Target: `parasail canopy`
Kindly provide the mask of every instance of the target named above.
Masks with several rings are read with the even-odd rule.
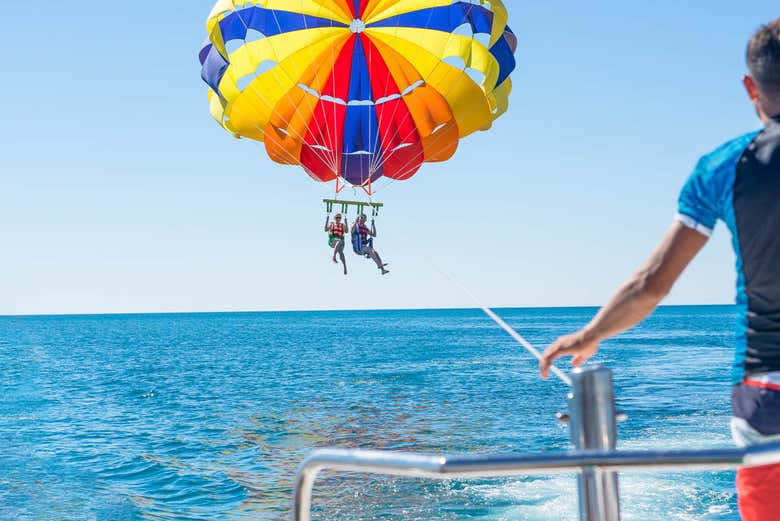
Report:
[[[493,121],[507,110],[517,40],[507,25],[508,12],[500,0],[218,0],[207,21],[208,38],[200,53],[203,80],[208,84],[211,114],[231,134],[264,142],[269,156],[278,163],[302,166],[308,174],[319,181],[342,181],[366,188],[382,176],[403,181],[416,173],[423,162],[447,161],[454,153],[461,137],[490,128]]]

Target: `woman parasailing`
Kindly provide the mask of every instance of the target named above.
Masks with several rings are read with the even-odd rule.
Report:
[[[336,257],[337,253],[342,263],[344,275],[348,275],[344,252],[344,247],[345,243],[344,238],[349,227],[347,219],[342,222],[342,215],[338,212],[334,217],[334,222],[330,223],[330,215],[326,216],[325,230],[328,234],[328,242],[330,247],[334,249],[332,260],[334,263],[338,263]]]

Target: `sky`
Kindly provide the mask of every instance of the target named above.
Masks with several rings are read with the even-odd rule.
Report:
[[[272,164],[260,143],[234,140],[210,118],[197,57],[212,1],[78,3],[41,0],[0,3],[6,46],[0,90],[5,124],[0,127],[0,315],[145,312],[474,307],[468,297],[441,272],[448,272],[489,305],[500,307],[600,305],[650,252],[674,217],[678,191],[699,157],[730,138],[760,126],[741,88],[746,41],[755,29],[778,15],[776,0],[727,1],[505,1],[519,44],[510,111],[488,131],[465,138],[451,162],[425,165],[414,179],[389,185],[374,198],[387,204],[378,222],[377,247],[392,271],[382,278],[371,263],[350,253],[348,278],[332,263],[322,228],[325,215],[321,200],[330,189],[311,180],[301,169]],[[720,224],[713,239],[687,271],[667,301],[671,304],[731,303],[734,296],[734,259],[727,230]]]

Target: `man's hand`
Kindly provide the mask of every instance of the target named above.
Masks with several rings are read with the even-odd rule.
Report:
[[[572,335],[561,337],[546,349],[539,364],[542,377],[547,378],[551,362],[562,356],[573,356],[573,366],[580,366],[597,352],[601,341],[612,337],[634,326],[649,315],[667,294],[688,264],[706,243],[708,239],[707,235],[687,227],[680,222],[675,222],[647,261],[618,291],[609,302],[584,329]]]
[[[581,365],[586,361],[596,354],[599,348],[599,342],[591,337],[583,330],[573,334],[560,337],[552,344],[546,348],[539,363],[540,372],[544,380],[548,378],[550,367],[553,361],[563,356],[573,356],[572,364],[576,367]]]

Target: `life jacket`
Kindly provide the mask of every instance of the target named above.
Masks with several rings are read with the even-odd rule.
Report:
[[[339,238],[343,238],[345,233],[344,224],[342,223],[331,223],[329,232],[331,236],[337,237]]]
[[[368,257],[369,255],[363,252],[364,246],[372,246],[372,242],[369,238],[370,229],[365,226],[357,225],[353,227],[352,236],[352,242],[353,250],[356,254]]]

